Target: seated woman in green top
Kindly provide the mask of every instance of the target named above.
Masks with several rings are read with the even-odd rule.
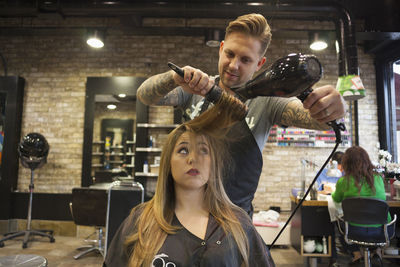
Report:
[[[342,159],[342,167],[345,175],[338,180],[336,184],[336,191],[332,194],[332,198],[335,202],[340,203],[345,199],[351,197],[371,197],[383,200],[386,200],[383,178],[378,174],[374,172],[373,167],[367,152],[362,148],[358,146],[354,146],[347,149]],[[371,235],[371,227],[375,227],[379,231],[381,230],[380,225],[363,225],[350,223],[350,225],[355,226],[352,230],[360,231],[360,234]],[[353,262],[358,262],[362,257],[358,246],[354,244],[347,247],[353,255]],[[388,212],[388,222],[392,221],[389,213]]]

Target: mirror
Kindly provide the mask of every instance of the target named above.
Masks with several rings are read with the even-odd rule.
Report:
[[[25,80],[23,78],[15,76],[5,76],[0,78],[0,142],[1,146],[0,171],[0,203],[5,203],[4,205],[0,205],[0,220],[9,219],[9,217],[12,213],[11,194],[17,188],[18,180],[18,175],[19,159],[17,151],[18,145],[20,141],[21,124],[23,100]]]
[[[4,140],[5,120],[5,113],[6,95],[8,95],[4,92],[0,92],[0,178],[1,180],[2,162],[2,156]]]
[[[122,175],[133,175],[134,171],[135,131],[136,113],[136,90],[146,78],[132,77],[88,77],[86,87],[85,119],[84,132],[84,140],[82,166],[82,181],[81,186],[91,186],[93,183],[110,182],[115,174]],[[119,168],[122,172],[114,172]]]

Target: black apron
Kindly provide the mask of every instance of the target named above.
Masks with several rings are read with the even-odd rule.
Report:
[[[232,171],[224,179],[224,187],[227,194],[232,202],[243,209],[252,217],[253,211],[252,201],[258,186],[258,184],[262,170],[263,162],[262,155],[252,133],[244,119],[234,125],[228,134],[229,138],[233,138],[233,142],[230,142],[229,149],[235,165]]]

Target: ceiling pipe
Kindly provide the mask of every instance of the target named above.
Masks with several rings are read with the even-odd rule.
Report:
[[[93,17],[138,16],[142,18],[147,17],[155,17],[174,18],[178,17],[191,18],[220,18],[233,19],[240,15],[247,13],[258,13],[275,18],[284,19],[302,19],[326,21],[330,20],[335,23],[337,36],[339,45],[339,53],[338,57],[339,65],[339,74],[358,74],[358,61],[355,34],[355,29],[352,18],[348,10],[342,5],[335,1],[297,0],[284,0],[269,2],[270,3],[261,2],[257,5],[250,5],[245,1],[231,1],[229,5],[225,2],[219,1],[186,2],[181,3],[177,2],[146,2],[136,1],[131,3],[127,2],[122,2],[123,4],[108,5],[98,1],[88,2],[84,4],[80,1],[68,1],[58,0],[56,6],[50,0],[48,9],[44,3],[40,8],[28,7],[19,9],[14,7],[11,12],[6,7],[2,12],[0,9],[0,17],[11,17],[15,16],[36,17],[45,12],[52,12],[61,14],[65,17],[76,17],[85,16]],[[149,27],[145,27],[147,31]]]

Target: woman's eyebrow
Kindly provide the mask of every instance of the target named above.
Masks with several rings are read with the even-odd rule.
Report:
[[[188,142],[187,141],[183,141],[179,143],[177,144],[179,145],[188,144]]]
[[[204,142],[205,141],[201,141],[196,144],[201,145],[209,146],[208,143]]]

